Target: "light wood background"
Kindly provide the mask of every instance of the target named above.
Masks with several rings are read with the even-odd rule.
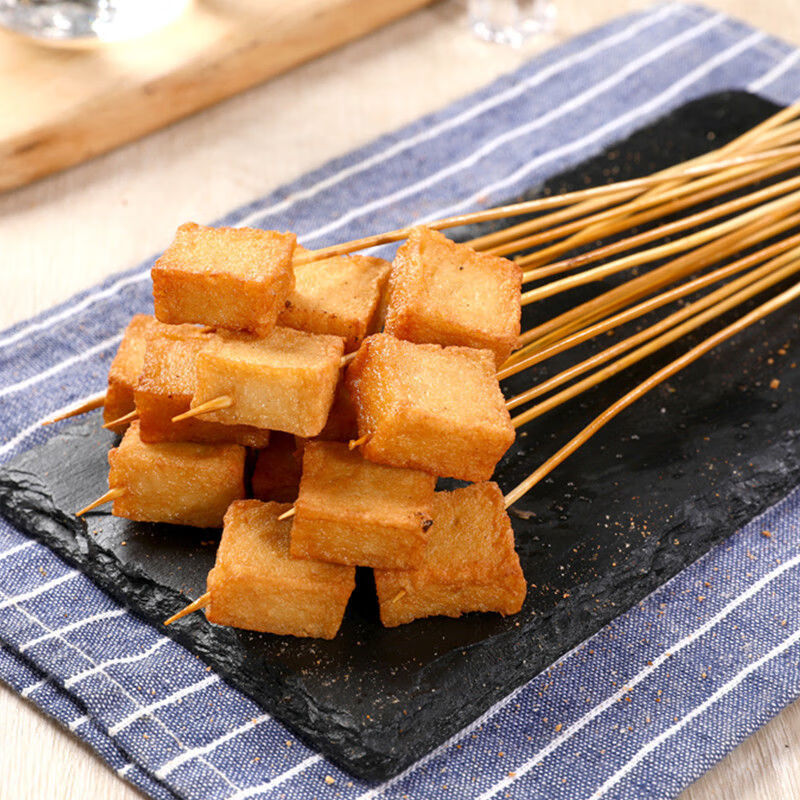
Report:
[[[645,0],[557,0],[560,16],[557,31],[514,51],[476,41],[466,27],[462,2],[445,0],[325,57],[135,143],[26,188],[0,196],[0,328],[42,310],[119,269],[132,266],[166,245],[177,224],[192,219],[204,223],[329,159],[440,106],[514,68],[536,52],[618,14],[648,5]],[[87,748],[5,687],[0,686],[0,797],[19,800],[103,798],[107,800],[141,800],[141,795],[114,775]],[[783,712],[687,790],[681,800],[796,800],[800,795],[800,703]],[[800,3],[794,0],[705,0],[709,3],[800,45]]]

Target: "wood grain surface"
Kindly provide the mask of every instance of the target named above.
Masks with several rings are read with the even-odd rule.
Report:
[[[65,172],[0,196],[0,328],[52,306],[115,271],[132,266],[165,246],[177,225],[189,219],[205,223],[328,160],[437,108],[519,65],[537,52],[616,15],[648,5],[647,0],[559,0],[558,30],[515,51],[477,41],[466,26],[463,1],[446,0],[193,116]],[[91,751],[24,700],[0,685],[0,799],[55,800],[94,798],[133,800],[142,796],[112,773]],[[800,793],[800,703],[790,706],[683,793],[682,800],[796,800]],[[711,5],[800,45],[800,4],[793,0],[706,0]],[[236,9],[238,2],[207,4],[209,19],[224,6]],[[319,798],[328,796],[321,785]]]
[[[0,117],[0,191],[19,186],[137,138],[358,37],[425,4],[428,0],[309,0],[227,0],[223,2],[193,2],[181,18],[154,35],[109,47],[72,50],[46,48],[6,33],[0,33],[0,108],[11,112]]]

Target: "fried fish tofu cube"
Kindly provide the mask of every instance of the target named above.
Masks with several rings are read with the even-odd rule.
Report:
[[[169,324],[196,323],[233,330],[245,330],[264,336],[274,328],[279,314],[294,287],[292,260],[296,239],[295,234],[244,228],[214,228],[188,223],[179,227],[174,240],[152,268],[154,305],[157,319]]]
[[[119,446],[109,451],[109,487],[124,489],[124,494],[113,502],[113,515],[139,521],[162,522],[205,528],[220,527],[226,510],[232,502],[245,496],[244,478],[245,448],[234,444],[200,444],[184,442],[148,444],[141,441],[138,422],[134,422],[128,429]]]
[[[293,502],[298,496],[302,466],[302,457],[294,436],[276,431],[271,437],[269,447],[259,450],[251,480],[253,497],[261,501]]]
[[[305,446],[302,477],[293,520],[290,552],[293,557],[314,559],[334,563],[390,569],[410,568],[419,563],[424,550],[431,518],[436,477],[425,472],[376,464],[368,461],[344,444],[336,442],[308,442]]]
[[[230,335],[218,337],[197,355],[197,382],[192,407],[221,396],[229,396],[234,403],[228,408],[204,414],[203,419],[229,424],[244,424],[292,433],[304,437],[315,437],[325,427],[339,377],[344,344],[340,337],[314,334],[280,327],[263,339]]]
[[[270,434],[269,430],[243,425],[226,425],[195,417],[173,423],[172,418],[189,410],[196,384],[196,356],[215,336],[194,325],[168,325],[155,322],[147,334],[144,363],[134,396],[140,424],[140,436],[144,442],[181,441],[217,443],[226,442],[259,448],[268,446]]]
[[[416,228],[397,252],[392,268],[385,331],[397,337],[415,342],[465,346],[493,351],[497,367],[506,360],[517,343],[520,332],[522,272],[518,265],[506,259],[476,251],[464,244],[457,244],[438,232],[423,227]]]
[[[521,608],[528,588],[514,546],[514,536],[499,487],[491,481],[446,492],[436,492],[433,506],[433,522],[422,561],[416,568],[407,570],[375,570],[375,582],[380,605],[380,616],[384,626],[393,627],[419,618],[440,615],[455,617],[474,611],[492,611],[507,615],[517,613]]]
[[[290,505],[247,500],[233,503],[226,513],[223,532],[214,567],[209,574],[206,586],[211,598],[206,610],[208,620],[214,623],[281,635],[333,639],[338,631],[350,596],[355,586],[355,568],[291,558],[289,552],[291,521],[277,519]]]
[[[362,453],[369,460],[390,465],[424,470],[442,477],[451,477],[469,481],[482,481],[490,478],[497,463],[514,440],[514,430],[496,377],[494,361],[490,350],[411,343],[385,334],[376,334],[367,338],[347,370],[347,383],[357,408],[359,435],[369,437],[362,446]]]
[[[317,438],[329,441],[349,441],[358,437],[358,427],[356,409],[348,388],[343,374],[337,386],[331,408],[325,426]]]
[[[332,334],[344,338],[346,353],[356,350],[365,336],[375,330],[376,316],[392,265],[383,259],[358,255],[336,257],[294,266],[295,287],[278,319],[278,325],[319,334]],[[295,252],[305,252],[299,246]]]
[[[120,345],[110,367],[103,414],[104,422],[108,423],[118,419],[135,410],[134,391],[144,364],[146,334],[157,323],[151,315],[138,314],[133,317],[126,328]],[[128,424],[124,423],[110,428],[116,433],[123,433]]]

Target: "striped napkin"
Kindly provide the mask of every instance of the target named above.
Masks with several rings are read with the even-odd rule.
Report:
[[[800,490],[795,492],[495,707],[403,774],[379,785],[356,780],[326,761],[180,646],[120,607],[82,574],[0,520],[0,678],[88,743],[117,773],[153,797],[240,800],[247,798],[560,798],[669,798],[679,791],[800,694]],[[685,101],[719,90],[742,87],[784,104],[798,99],[800,52],[731,18],[700,7],[672,3],[619,19],[548,52],[472,96],[328,164],[276,192],[230,213],[221,223],[295,230],[310,247],[498,202],[579,161]],[[40,421],[103,387],[109,362],[131,313],[150,310],[149,262],[0,335],[0,458],[5,459],[54,435]]]

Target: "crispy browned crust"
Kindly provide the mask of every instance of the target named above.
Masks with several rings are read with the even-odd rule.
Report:
[[[376,334],[367,338],[347,370],[347,384],[356,406],[360,436],[371,435],[361,449],[365,457],[379,463],[424,470],[443,477],[452,477],[470,481],[481,481],[490,478],[497,463],[514,440],[514,430],[495,373],[494,360],[490,351],[469,348],[410,343],[385,334]]]
[[[296,239],[295,234],[244,228],[214,228],[188,223],[179,227],[174,240],[151,270],[156,319],[169,324],[197,323],[233,330],[244,330],[263,336],[275,327],[278,316],[294,287],[292,260]]]
[[[384,466],[370,462],[341,442],[307,442],[304,453],[303,471],[293,524],[290,553],[295,557],[317,559],[334,563],[385,568],[404,568],[416,565],[421,559],[430,525],[436,477],[420,471]]]
[[[477,252],[467,245],[455,243],[439,232],[417,227],[397,252],[392,267],[385,327],[385,331],[399,338],[419,343],[434,343],[492,350],[497,368],[506,360],[517,343],[520,333],[522,272],[518,265],[504,258]]]
[[[514,546],[513,531],[503,505],[503,497],[496,483],[480,483],[450,492],[437,492],[434,499],[433,518],[428,544],[421,564],[414,570],[374,570],[382,623],[390,628],[419,618],[436,615],[456,617],[471,611],[492,611],[507,615],[517,613],[521,608],[528,588]]]
[[[348,600],[355,586],[355,568],[291,558],[289,554],[289,533],[291,522],[278,520],[278,516],[289,508],[288,504],[264,503],[254,500],[234,502],[226,514],[223,532],[214,567],[209,574],[207,587],[211,597],[206,612],[210,622],[276,634],[333,639],[339,629]]]

